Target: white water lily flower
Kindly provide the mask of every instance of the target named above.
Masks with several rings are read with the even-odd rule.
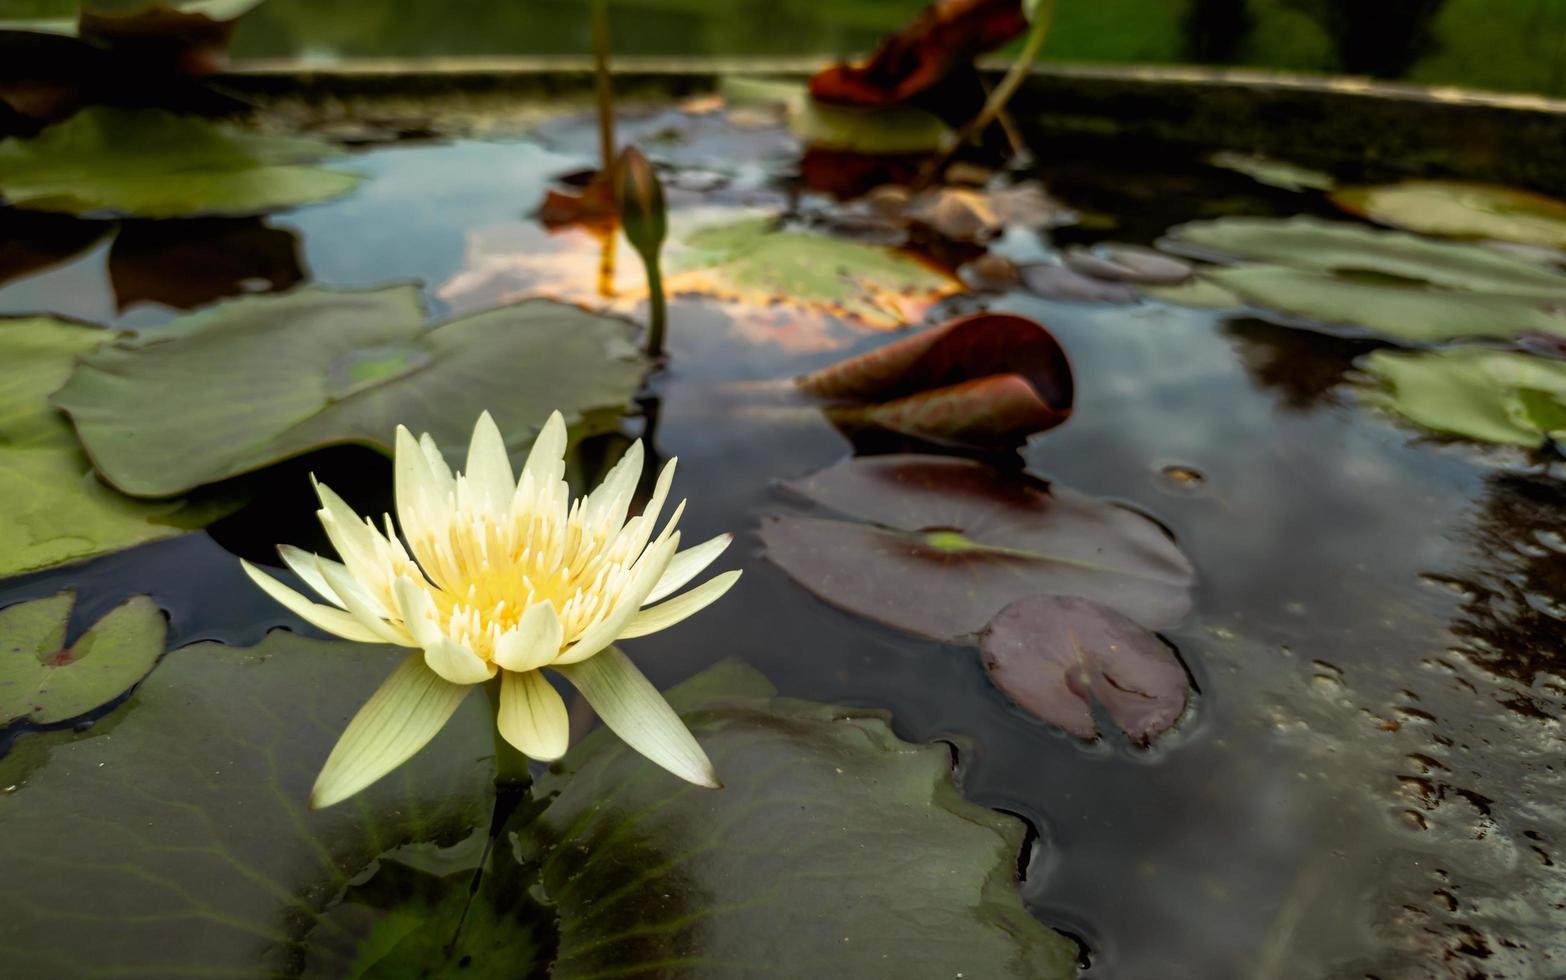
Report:
[[[328,604],[314,602],[246,562],[243,568],[263,590],[309,623],[349,640],[418,648],[358,711],[330,755],[311,793],[311,806],[326,807],[357,793],[412,756],[439,732],[472,686],[499,676],[498,732],[516,749],[535,760],[554,760],[568,749],[569,727],[565,703],[540,670],[556,670],[576,686],[610,729],[649,759],[687,781],[712,788],[719,785],[710,761],[669,705],[613,642],[671,627],[724,595],[741,573],[727,571],[686,592],[668,599],[716,559],[733,539],[726,534],[679,552],[681,502],[656,537],[653,530],[671,488],[675,460],[663,467],[644,512],[626,520],[644,463],[641,442],[634,443],[597,489],[573,502],[563,475],[568,432],[558,411],[541,430],[519,478],[515,480],[501,433],[487,412],[477,420],[464,473],[453,474],[429,434],[418,440],[399,425],[395,458],[396,510],[406,548],[386,515],[384,533],[318,482],[321,522],[343,561],[337,562],[285,545],[279,549],[286,564]]]

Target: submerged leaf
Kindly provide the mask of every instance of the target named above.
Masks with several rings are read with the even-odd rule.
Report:
[[[49,405],[47,397],[67,379],[77,360],[113,336],[106,331],[46,316],[0,321],[0,417],[0,549],[0,577],[32,571],[179,534],[220,517],[229,507],[219,502],[193,506],[182,500],[147,502],[124,497],[98,481],[67,420]]]
[[[1387,225],[1422,233],[1449,237],[1486,239],[1566,249],[1566,201],[1512,188],[1455,181],[1410,181],[1396,184],[1342,188],[1331,196],[1334,203],[1347,211]]]
[[[360,181],[357,175],[305,165],[336,153],[334,146],[316,139],[250,133],[224,124],[150,109],[115,109],[102,107],[85,110],[27,140],[13,138],[0,142],[0,196],[18,208],[86,215],[122,215],[159,218],[204,215],[251,215],[321,201],[346,193]]]
[[[933,456],[906,455],[847,460],[785,486],[809,501],[844,515],[848,520],[789,515],[764,517],[761,535],[768,557],[806,588],[833,605],[907,631],[946,641],[966,641],[983,628],[1002,608],[1019,599],[1040,595],[1076,595],[1101,603],[1154,630],[1175,624],[1188,612],[1195,573],[1188,560],[1157,524],[1127,509],[1056,486],[1044,489],[971,461]]]
[[[0,610],[0,726],[19,720],[50,725],[83,715],[117,698],[147,675],[163,652],[166,622],[156,603],[144,596],[133,597],[104,616],[71,646],[64,646],[74,593],[64,592],[51,597],[24,602]]]
[[[1372,352],[1357,363],[1378,385],[1363,392],[1366,400],[1409,421],[1435,431],[1495,443],[1537,447],[1552,439],[1566,439],[1566,362],[1516,352],[1472,347],[1420,353],[1384,351]]]
[[[1077,597],[1036,596],[1017,601],[997,615],[980,636],[979,644],[989,676],[1010,699],[1036,717],[1085,740],[1099,735],[1090,703],[1096,698],[1116,725],[1134,741],[1145,745],[1170,728],[1184,713],[1189,690],[1189,677],[1171,650],[1159,638],[1113,610]]]
[[[805,392],[829,401],[832,420],[850,427],[869,425],[921,438],[981,444],[1016,444],[1031,434],[1058,426],[1070,416],[1075,390],[1068,359],[1056,339],[1042,325],[1014,314],[984,314],[964,316],[795,379]]]
[[[581,433],[611,425],[639,384],[647,363],[633,345],[634,324],[559,303],[531,299],[426,329],[419,291],[411,285],[367,290],[304,289],[292,293],[232,300],[176,320],[167,327],[106,346],[88,356],[54,400],[71,418],[95,465],[110,483],[134,495],[158,498],[246,473],[331,444],[360,443],[391,453],[396,424],[432,433],[442,449],[465,447],[475,416],[488,409],[499,422],[513,453],[523,448],[552,411],[559,408]]]

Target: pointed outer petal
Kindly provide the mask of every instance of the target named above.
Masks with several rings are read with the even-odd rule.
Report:
[[[586,629],[572,646],[561,653],[556,661],[556,665],[577,663],[590,658],[619,638],[626,626],[641,608],[652,588],[664,573],[678,545],[679,533],[674,532],[654,543],[634,566],[634,572],[612,609],[604,619]]]
[[[588,495],[583,506],[583,521],[590,527],[597,528],[606,537],[616,534],[623,526],[643,469],[644,453],[641,441],[637,440],[630,446],[622,457],[612,468],[601,484]]]
[[[316,809],[330,806],[359,792],[408,759],[433,738],[452,715],[470,688],[446,682],[429,669],[416,653],[407,658],[385,681],[352,719],[329,756],[311,791],[310,806]]]
[[[540,507],[540,501],[552,501],[554,507],[563,508],[569,505],[569,488],[564,481],[565,464],[564,458],[568,445],[568,433],[562,414],[555,410],[551,415],[536,438],[518,479],[517,493],[512,500],[513,515]],[[532,498],[525,501],[522,497],[524,486],[530,483]],[[556,517],[562,521],[565,516],[563,509]]]
[[[310,624],[324,631],[351,641],[373,643],[383,642],[378,635],[363,625],[349,613],[334,607],[315,603],[249,563],[241,558],[241,565],[248,576],[272,598]]]
[[[445,635],[439,622],[433,596],[407,576],[400,576],[394,585],[393,591],[405,626],[416,645],[423,648],[426,665],[450,683],[469,685],[482,682],[494,676],[496,667],[465,646]]]
[[[470,490],[481,503],[482,510],[498,520],[507,513],[516,489],[509,458],[503,437],[489,412],[484,411],[478,419],[471,438],[464,476]]]
[[[721,788],[712,764],[691,733],[658,691],[619,648],[610,647],[597,655],[580,663],[556,667],[582,694],[603,720],[605,724],[632,748],[663,768],[689,782],[709,788]]]
[[[621,539],[614,542],[612,549],[632,560],[640,553],[650,538],[670,491],[678,458],[671,458],[659,473],[652,495],[640,515],[626,523],[621,533]]]
[[[288,568],[317,593],[339,607],[343,607],[342,601],[333,590],[317,567],[317,563],[328,563],[342,567],[337,563],[324,559],[317,555],[291,545],[283,544],[278,547],[278,553]]]
[[[408,629],[395,626],[385,620],[395,611],[386,609],[383,603],[375,599],[352,577],[347,568],[336,563],[316,561],[316,569],[332,590],[342,601],[348,612],[367,629],[377,635],[379,641],[407,647],[418,646]]]
[[[564,700],[539,671],[514,672],[507,670],[502,672],[500,700],[497,722],[500,733],[511,745],[528,757],[542,761],[552,761],[564,755],[569,745],[570,722]]]
[[[647,598],[647,602],[655,602],[677,591],[717,559],[733,541],[733,534],[724,533],[700,544],[675,554],[664,574]]]
[[[502,635],[497,642],[494,657],[496,665],[508,672],[526,672],[551,663],[559,654],[563,639],[563,626],[552,603],[548,601],[540,601],[527,609],[516,626]]]
[[[396,438],[394,484],[398,520],[404,537],[414,549],[416,560],[429,567],[419,543],[438,526],[440,516],[446,507],[447,501],[441,485],[431,470],[429,461],[420,445],[405,427],[398,426]]]
[[[328,536],[344,564],[356,574],[369,570],[378,563],[378,545],[385,544],[379,532],[369,525],[326,485],[316,481],[315,486],[323,508],[318,513]]]
[[[718,575],[697,587],[658,605],[640,610],[620,633],[621,640],[647,635],[670,627],[693,615],[723,596],[737,581],[742,573],[738,569]]]
[[[426,433],[420,437],[419,445],[428,465],[431,477],[438,492],[438,497],[443,507],[454,487],[454,475],[443,454],[431,435]]]

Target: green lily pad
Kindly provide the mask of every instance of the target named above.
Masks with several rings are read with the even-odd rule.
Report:
[[[763,520],[761,535],[768,558],[824,601],[893,627],[948,642],[970,642],[1006,605],[1032,596],[1080,596],[1110,608],[1151,630],[1172,626],[1188,612],[1195,575],[1191,564],[1161,528],[1140,514],[1057,485],[1044,487],[1016,480],[972,461],[933,456],[903,455],[848,460],[784,486],[807,500],[846,516],[848,520],[777,514]]]
[[[1213,155],[1209,160],[1212,165],[1243,174],[1264,185],[1297,192],[1308,190],[1330,190],[1337,183],[1332,175],[1288,162],[1261,156],[1225,151]]]
[[[0,501],[0,577],[24,573],[176,535],[216,519],[233,508],[234,501],[189,502],[182,500],[152,502],[133,500],[105,486],[93,475],[91,463],[81,449],[68,421],[48,404],[48,395],[66,380],[78,359],[112,336],[107,331],[48,317],[0,319],[0,362],[7,367],[0,374]]]
[[[663,977],[953,975],[1043,978],[1071,977],[1076,948],[1027,914],[1013,880],[1025,829],[1019,821],[960,799],[944,746],[904,744],[879,714],[778,699],[747,667],[723,666],[670,693],[728,780],[721,792],[687,787],[600,731],[582,740],[516,812],[465,918],[462,914],[490,815],[488,715],[483,697],[470,697],[437,740],[388,778],[340,807],[306,811],[308,786],[343,723],[406,651],[273,634],[250,651],[203,643],[173,652],[122,708],[85,734],[63,731],[28,737],[0,765],[0,786],[16,786],[0,809],[0,861],[22,886],[0,892],[0,951],[20,975],[275,975],[372,977],[542,975],[571,979],[640,969]],[[80,941],[86,915],[95,941]]]
[[[799,231],[776,230],[774,220],[764,217],[699,228],[682,237],[670,259],[669,292],[710,295],[759,306],[782,303],[857,320],[876,327],[891,328],[915,321],[937,299],[958,289],[957,281],[895,250]]]
[[[12,207],[86,215],[115,215],[160,218],[206,215],[252,215],[326,200],[350,191],[361,179],[356,175],[306,165],[341,152],[329,143],[312,138],[265,135],[190,116],[181,116],[159,110],[88,108],[28,139],[12,138],[0,142],[0,194]]]
[[[0,726],[22,719],[39,724],[54,724],[85,714],[117,698],[143,678],[162,654],[167,623],[154,601],[144,596],[133,597],[103,617],[70,647],[65,646],[67,624],[75,596],[68,591],[46,598],[20,603],[0,610]]]
[[[1376,384],[1362,393],[1365,400],[1418,425],[1440,432],[1484,441],[1535,448],[1552,439],[1566,439],[1566,362],[1516,352],[1474,347],[1415,353],[1386,351],[1373,352],[1356,363]]]
[[[1330,196],[1334,203],[1345,210],[1377,222],[1417,232],[1448,237],[1488,239],[1566,249],[1566,201],[1508,187],[1453,181],[1411,181],[1397,184],[1342,188]]]
[[[627,321],[544,300],[531,300],[427,328],[418,288],[410,285],[367,290],[305,289],[286,294],[236,299],[176,320],[165,328],[119,341],[88,355],[54,400],[73,419],[82,442],[107,481],[135,496],[163,497],[246,473],[331,444],[360,443],[391,454],[396,424],[432,434],[443,449],[454,452],[468,443],[474,419],[490,410],[515,452],[525,447],[552,410],[559,409],[580,434],[611,428],[640,383],[648,363],[631,342],[637,328]]]

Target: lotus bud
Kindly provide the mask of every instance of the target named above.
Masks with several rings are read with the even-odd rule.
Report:
[[[652,165],[635,146],[624,148],[616,163],[613,176],[615,200],[624,233],[643,261],[649,288],[650,322],[647,345],[648,355],[662,357],[666,325],[666,307],[659,265],[659,253],[667,232],[667,215],[662,186]]]

